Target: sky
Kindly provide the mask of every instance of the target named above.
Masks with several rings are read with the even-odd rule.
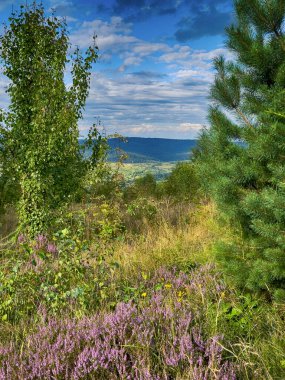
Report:
[[[90,93],[87,101],[83,119],[79,122],[81,137],[85,136],[90,126],[99,119],[107,134],[118,133],[124,136],[153,137],[183,139],[197,138],[202,127],[207,124],[207,113],[209,105],[208,92],[214,76],[212,61],[214,57],[222,54],[227,57],[230,53],[226,50],[224,28],[233,21],[233,11],[232,0],[42,0],[48,15],[53,9],[58,16],[66,17],[71,43],[84,51],[92,42],[92,36],[96,33],[99,50],[99,58],[92,71]],[[6,23],[12,9],[17,10],[20,4],[25,4],[27,0],[0,0],[0,20]],[[5,108],[9,101],[5,92],[8,81],[0,73],[0,107]]]

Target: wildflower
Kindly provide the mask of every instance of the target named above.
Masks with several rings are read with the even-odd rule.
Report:
[[[175,302],[170,306],[167,298],[159,290],[148,295],[147,290],[139,294],[143,297],[150,296],[145,301],[137,304],[130,302],[117,304],[114,311],[99,312],[79,319],[66,317],[62,318],[43,318],[44,323],[40,324],[23,342],[23,349],[20,350],[14,342],[9,344],[0,343],[0,379],[7,380],[12,378],[31,379],[44,379],[55,378],[81,380],[89,378],[100,379],[135,379],[156,380],[170,378],[172,373],[189,372],[189,378],[197,380],[210,380],[210,371],[215,370],[215,379],[220,380],[236,380],[237,366],[224,358],[222,340],[222,336],[213,336],[206,339],[203,333],[203,325],[199,326],[198,322],[203,309],[195,311],[188,302],[179,303]],[[198,289],[198,283],[202,281],[206,274],[209,289],[203,286],[201,291],[210,293],[216,291],[210,274],[203,268],[189,276],[165,271],[167,278],[166,288],[172,288],[179,297],[180,302],[189,285],[194,290]],[[161,364],[161,368],[154,364],[150,350],[142,350],[141,347],[154,347],[158,359]],[[60,277],[61,273],[56,274]]]
[[[25,235],[21,233],[18,237],[18,243],[20,244],[25,243],[26,239]]]
[[[147,280],[147,276],[148,277],[146,273],[142,272],[142,278],[145,280]]]
[[[52,254],[56,254],[58,251],[58,250],[55,244],[53,243],[48,243],[47,248],[46,247],[47,252],[48,252]]]
[[[47,237],[45,235],[41,234],[37,236],[35,240],[36,240],[35,249],[38,250],[42,249],[46,246],[47,242]]]

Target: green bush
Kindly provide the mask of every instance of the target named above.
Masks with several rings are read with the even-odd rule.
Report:
[[[177,163],[175,167],[169,176],[162,184],[160,189],[162,194],[175,198],[178,200],[196,200],[199,194],[199,185],[198,178],[196,174],[195,167],[191,162],[181,162]]]
[[[119,173],[117,169],[113,169],[110,164],[106,162],[102,162],[99,166],[89,169],[84,177],[80,187],[78,189],[76,197],[76,201],[79,202],[83,201],[86,202],[94,202],[97,198],[102,196],[109,200],[118,198],[122,195],[122,191],[124,183],[123,178]]]
[[[35,318],[39,309],[50,315],[60,315],[65,312],[70,315],[79,316],[95,310],[100,306],[111,290],[110,282],[113,271],[117,266],[111,262],[112,250],[105,243],[114,229],[110,232],[106,226],[102,226],[97,243],[93,242],[92,246],[83,236],[73,235],[71,228],[65,228],[57,232],[49,239],[43,235],[38,236],[32,241],[20,235],[21,241],[11,250],[5,250],[2,254],[2,263],[0,271],[0,321],[18,324],[27,320],[31,317]],[[105,261],[108,256],[109,264]]]
[[[156,180],[153,174],[149,173],[147,173],[147,174],[141,177],[135,179],[133,183],[126,188],[124,193],[126,201],[141,197],[154,197],[156,196],[157,184]]]

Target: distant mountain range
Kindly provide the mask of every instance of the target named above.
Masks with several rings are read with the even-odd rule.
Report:
[[[112,162],[117,161],[118,157],[117,149],[124,152],[128,155],[126,162],[131,163],[158,162],[171,162],[189,160],[191,156],[192,149],[196,146],[197,140],[181,140],[177,139],[151,138],[129,137],[125,139],[128,141],[124,143],[121,139],[113,138],[109,140],[110,150],[108,157],[108,160]]]

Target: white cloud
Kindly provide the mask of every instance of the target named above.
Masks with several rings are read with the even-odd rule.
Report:
[[[187,46],[183,46],[175,45],[171,51],[167,53],[162,55],[160,58],[160,60],[166,63],[174,63],[181,62],[182,59],[184,61],[189,59],[191,54],[191,48]]]
[[[125,23],[121,17],[112,17],[109,22],[98,20],[88,21],[82,23],[79,28],[71,33],[71,43],[78,46],[83,49],[88,47],[92,41],[92,37],[96,34],[98,39],[96,40],[103,61],[110,57],[111,54],[116,55],[122,60],[122,64],[118,67],[121,73],[131,66],[139,65],[145,58],[157,53],[163,53],[172,51],[170,47],[166,44],[160,43],[151,43],[140,39],[132,35],[132,24],[128,23]]]
[[[167,51],[171,51],[171,49],[168,45],[160,43],[151,43],[143,41],[139,41],[134,47],[133,50],[134,54],[138,54],[141,56],[146,56],[156,52],[162,51],[161,52]]]
[[[207,116],[209,87],[213,79],[212,62],[213,57],[220,54],[230,55],[226,49],[202,50],[196,50],[188,46],[174,45],[163,43],[145,41],[134,36],[132,30],[132,24],[126,23],[119,17],[112,17],[109,22],[100,20],[86,21],[81,23],[77,22],[71,25],[71,43],[84,49],[90,45],[95,32],[98,36],[98,43],[101,55],[100,66],[95,65],[91,80],[90,95],[87,102],[84,120],[80,121],[81,129],[83,133],[94,123],[96,117],[100,117],[108,132],[112,133],[116,131],[124,135],[130,135],[184,138],[195,138],[204,123],[206,124]],[[7,83],[0,76],[0,104],[8,104],[7,96],[3,90]],[[53,0],[53,4],[58,5],[60,1]],[[61,2],[68,6],[69,1]],[[65,77],[70,81],[70,75]]]
[[[1,69],[0,76],[0,108],[3,109],[7,109],[9,104],[9,99],[6,93],[6,90],[9,84],[9,82],[8,78],[3,75]]]
[[[164,137],[166,136],[171,138],[175,138],[179,137],[181,138],[196,139],[203,125],[197,124],[193,124],[186,127],[180,125],[178,126],[171,124],[160,126],[149,124],[143,124],[145,123],[135,126],[129,126],[127,127],[123,126],[119,131],[119,133],[131,136],[136,135],[134,136],[151,137]]]
[[[210,84],[213,80],[212,59],[218,54],[224,53],[225,49],[217,49],[210,51],[195,50],[187,46],[176,45],[172,46],[164,43],[150,42],[139,39],[132,35],[131,24],[126,24],[119,18],[114,18],[109,23],[98,20],[84,23],[80,31],[73,33],[72,38],[83,46],[86,41],[87,30],[91,34],[95,28],[98,35],[98,44],[105,49],[102,56],[108,55],[108,59],[122,60],[117,71],[94,73],[92,77],[90,95],[88,99],[86,116],[81,125],[91,124],[95,115],[100,117],[110,133],[117,132],[126,135],[185,137],[192,138],[197,137],[202,125],[206,123],[208,103],[207,98]],[[130,70],[140,65],[144,65],[145,59],[152,63],[152,68],[157,64],[159,68],[164,68],[164,72],[157,72],[139,71],[131,74]]]
[[[130,35],[131,29],[131,24],[127,24],[119,17],[112,17],[109,23],[101,20],[86,21],[81,24],[79,28],[72,33],[70,37],[72,44],[77,45],[81,48],[85,48],[89,46],[92,41],[92,38],[96,33],[97,37],[97,42],[99,49],[103,51],[116,47],[116,52],[120,49],[124,49],[124,46],[128,46],[132,43],[137,41],[137,38]]]
[[[61,7],[72,7],[74,5],[72,1],[66,0],[50,0],[50,4],[51,8],[55,8],[54,9]]]
[[[88,101],[88,114],[85,119],[84,124],[88,120],[90,124],[94,115],[100,116],[110,133],[118,132],[124,135],[129,135],[192,138],[196,137],[202,125],[206,121],[207,107],[206,97],[208,92],[208,83],[200,83],[191,88],[179,79],[166,76],[162,78],[157,78],[147,82],[140,80],[135,76],[128,75],[124,75],[117,77],[109,77],[101,73],[93,75],[91,83],[91,92]]]
[[[75,18],[70,16],[58,16],[59,19],[63,19],[64,20],[68,23],[73,23],[78,21],[79,20]]]
[[[203,127],[203,125],[201,124],[183,123],[182,123],[177,127],[180,132],[188,132],[199,133],[199,132]]]

